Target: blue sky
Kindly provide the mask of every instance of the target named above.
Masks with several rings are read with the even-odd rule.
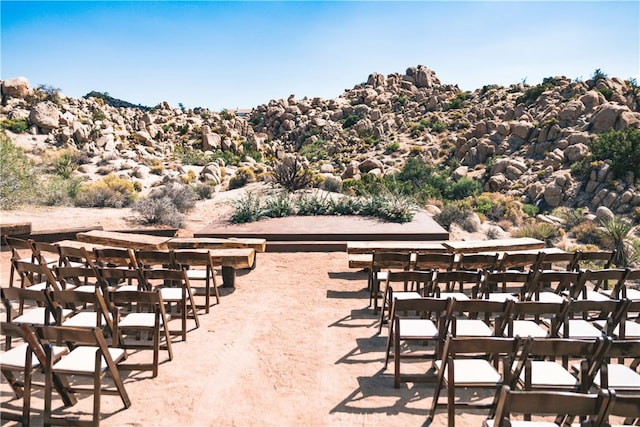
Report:
[[[151,106],[167,100],[172,106],[206,107],[216,111],[226,108],[249,108],[288,96],[334,98],[366,79],[370,73],[404,73],[408,67],[422,64],[435,71],[443,83],[458,84],[462,90],[473,90],[487,84],[540,83],[544,77],[561,75],[586,80],[599,68],[610,76],[640,79],[640,1],[555,1],[409,1],[288,1],[282,2],[188,1],[0,1],[1,47],[0,78],[26,76],[34,87],[43,83],[60,89],[67,96],[80,97],[94,89],[124,100]]]

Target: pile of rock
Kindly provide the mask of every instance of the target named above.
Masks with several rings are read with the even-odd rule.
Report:
[[[385,76],[373,72],[366,81],[334,99],[297,99],[292,96],[255,107],[249,117],[240,117],[228,111],[214,112],[200,108],[192,109],[174,108],[164,101],[152,109],[112,107],[99,98],[75,99],[58,95],[47,98],[40,89],[32,89],[25,77],[2,81],[2,104],[0,119],[27,120],[31,136],[47,148],[72,147],[86,153],[103,172],[111,171],[137,179],[157,173],[159,182],[177,178],[193,170],[198,179],[223,189],[237,168],[220,161],[208,164],[182,165],[175,160],[176,151],[191,147],[210,152],[229,152],[242,158],[246,150],[259,151],[264,159],[282,159],[286,154],[321,147],[322,154],[309,159],[312,168],[333,180],[358,179],[364,174],[382,175],[397,173],[409,155],[421,155],[431,164],[456,161],[461,165],[453,174],[455,180],[467,176],[480,180],[485,190],[509,194],[527,202],[551,207],[568,206],[606,207],[618,213],[626,213],[640,205],[640,197],[634,176],[614,177],[606,163],[593,170],[588,181],[576,181],[569,168],[589,155],[591,143],[599,132],[640,126],[640,106],[638,93],[629,82],[616,78],[601,78],[596,81],[579,82],[563,77],[546,78],[544,84],[534,88],[519,83],[506,87],[494,85],[463,93],[456,85],[443,84],[433,71],[422,65]],[[271,166],[246,158],[239,166],[265,171]]]

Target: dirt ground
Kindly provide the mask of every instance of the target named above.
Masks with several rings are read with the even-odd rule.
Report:
[[[377,318],[369,307],[365,272],[349,270],[344,252],[324,253],[262,253],[257,255],[257,268],[239,271],[235,289],[222,289],[221,305],[213,306],[209,314],[200,311],[201,327],[189,331],[186,343],[174,338],[174,361],[166,361],[166,351],[161,354],[162,363],[158,377],[152,380],[148,372],[124,372],[126,388],[132,402],[131,408],[124,410],[118,397],[102,396],[102,426],[208,426],[212,425],[235,426],[419,426],[425,423],[433,392],[433,385],[404,383],[400,389],[393,389],[393,368],[383,370],[387,330],[377,336]],[[32,221],[33,231],[39,230],[102,225],[105,229],[134,228],[131,212],[125,209],[30,208],[20,211],[2,212],[2,223]],[[201,203],[188,215],[187,224],[181,235],[188,236],[229,207],[223,203]],[[3,377],[1,399],[4,410],[19,408],[22,400],[14,400]],[[460,426],[479,425],[484,417],[482,410],[476,414],[462,413],[456,420]],[[70,414],[89,415],[92,407],[91,396],[81,396],[79,403],[70,409]],[[43,391],[35,389],[32,412],[36,415],[35,426],[42,423]],[[1,274],[3,287],[8,282],[9,252],[1,251]],[[445,425],[447,418],[443,407],[432,425]],[[146,358],[149,354],[139,353],[132,358]]]

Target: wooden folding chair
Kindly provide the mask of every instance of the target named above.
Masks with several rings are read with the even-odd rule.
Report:
[[[608,251],[604,250],[586,251],[578,250],[580,251],[576,251],[576,255],[570,268],[577,271],[584,271],[587,269],[595,270],[596,269],[608,269],[612,268],[613,263],[617,250]]]
[[[31,247],[26,239],[22,239],[10,236],[3,236],[3,239],[11,251],[12,254],[9,281],[9,286],[13,288],[16,279],[14,262],[17,261],[36,263]],[[22,283],[19,286],[24,287]]]
[[[510,312],[512,305],[509,301],[493,301],[485,299],[471,299],[467,300],[454,300],[454,306],[446,320],[448,331],[453,337],[460,337],[465,336],[470,337],[497,336],[502,336],[502,323],[511,317]]]
[[[438,298],[442,298],[446,299],[450,297],[456,299],[465,299],[474,298],[480,293],[483,277],[483,271],[463,271],[459,270],[443,271],[438,270],[436,273],[428,290],[424,296],[432,296]],[[458,287],[457,291],[454,289]]]
[[[432,422],[435,416],[442,386],[447,388],[447,401],[448,423],[451,427],[455,426],[456,406],[472,406],[478,408],[492,408],[494,404],[501,386],[510,383],[510,377],[511,367],[522,347],[522,340],[518,338],[476,337],[454,337],[448,336],[445,342],[441,360],[437,360],[434,364],[437,374],[437,380],[431,408],[428,418],[428,422]],[[491,404],[464,402],[456,399],[455,388],[491,389],[494,395]]]
[[[71,289],[76,292],[88,292],[93,293],[97,287],[105,287],[97,271],[94,267],[84,266],[64,266],[55,267],[53,271],[57,279],[61,284],[63,289]]]
[[[137,269],[117,267],[104,267],[96,266],[95,268],[98,278],[102,284],[103,291],[112,290],[124,291],[127,290],[149,290],[146,286],[146,282],[142,276],[141,270]]]
[[[93,252],[96,266],[101,267],[114,267],[119,268],[134,269],[138,268],[138,265],[134,250],[129,248],[94,248]]]
[[[519,298],[521,301],[530,300],[550,302],[560,302],[564,299],[563,292],[576,286],[579,278],[579,272],[570,271],[537,270],[532,274],[524,292]]]
[[[382,325],[386,322],[385,313],[387,309],[390,314],[392,310],[392,302],[396,299],[413,299],[420,298],[424,295],[419,290],[424,290],[431,280],[432,273],[428,271],[388,271],[386,277],[385,284],[384,295],[380,312],[380,320],[378,330],[379,334],[382,329]],[[410,287],[419,291],[409,291]],[[394,286],[396,289],[394,292]]]
[[[603,290],[600,291],[607,294],[614,299],[628,299],[636,301],[640,300],[640,269],[627,269],[627,273],[622,283],[618,283],[610,292]]]
[[[54,374],[63,377],[87,377],[92,379],[92,386],[71,385],[68,389],[68,393],[93,393],[93,409],[91,425],[99,425],[101,396],[103,394],[120,396],[125,408],[130,407],[131,403],[116,364],[127,357],[124,348],[109,348],[100,330],[59,326],[37,327],[36,332],[43,342],[46,354],[45,375],[45,402],[44,421],[45,425],[57,424],[66,425],[79,425],[88,424],[72,418],[67,413],[62,417],[53,417],[52,412],[52,398],[53,378]],[[72,349],[70,353],[58,361],[54,362],[52,344],[65,344]],[[103,379],[108,373],[115,387],[103,387]]]
[[[592,385],[604,358],[611,344],[611,338],[600,337],[593,340],[583,340],[563,338],[535,338],[527,340],[519,362],[513,373],[514,380],[512,387],[517,382],[523,390],[560,390],[586,393]],[[569,358],[581,360],[578,365],[569,366]]]
[[[639,371],[640,359],[640,340],[614,340],[603,357],[599,372],[594,377],[593,384],[596,388],[607,389],[615,389],[618,395],[627,394],[640,394],[640,375]]]
[[[618,326],[613,329],[612,335],[615,339],[624,340],[640,340],[640,300],[626,300],[627,304],[626,309],[618,314],[622,315],[617,323]],[[618,319],[614,319],[614,321]]]
[[[542,258],[538,264],[538,268],[543,270],[560,271],[570,271],[574,270],[574,266],[579,255],[577,252],[566,252],[550,253],[548,252],[543,254]]]
[[[57,244],[60,252],[60,265],[68,267],[91,267],[93,264],[93,252],[89,251],[83,247],[70,246],[62,244]]]
[[[579,339],[593,339],[603,335],[612,337],[614,329],[618,327],[619,323],[622,319],[627,308],[628,300],[614,300],[608,299],[603,301],[585,300],[573,300],[571,301],[563,319],[557,326],[558,330],[556,334],[560,337]]]
[[[446,318],[453,305],[453,299],[448,300],[429,298],[418,298],[414,299],[396,299],[391,306],[391,319],[389,323],[385,363],[384,369],[386,369],[392,353],[394,361],[394,387],[399,389],[401,381],[428,382],[436,378],[432,375],[413,375],[401,374],[401,359],[435,359],[439,357],[446,332]],[[434,348],[426,348],[429,343]],[[400,347],[403,342],[405,347]],[[393,346],[393,353],[390,352]]]
[[[497,253],[487,254],[477,253],[471,253],[467,254],[460,254],[456,269],[464,271],[490,271],[495,270],[498,265],[498,260],[499,254]]]
[[[531,271],[505,270],[507,271],[488,271],[484,272],[482,281],[478,298],[482,298],[495,301],[518,300],[519,296],[523,293],[525,288],[530,280]]]
[[[147,269],[160,268],[176,268],[172,250],[136,250],[135,255],[138,267]]]
[[[569,290],[569,297],[576,299],[587,299],[600,301],[611,299],[611,291],[614,289],[619,289],[624,283],[629,270],[621,269],[610,269],[592,270],[588,269],[580,272],[578,282],[574,288]],[[613,286],[610,290],[610,282],[612,282]]]
[[[204,282],[204,288],[200,289],[195,287],[192,288],[196,297],[201,293],[205,295],[205,312],[209,313],[211,304],[210,299],[212,289],[216,300],[216,304],[220,304],[220,299],[216,277],[216,268],[222,268],[221,263],[216,263],[210,252],[206,250],[182,250],[178,249],[173,251],[173,257],[175,264],[181,268],[186,270],[189,281],[193,284],[194,281],[200,281]]]
[[[386,280],[386,271],[407,271],[411,269],[412,255],[410,252],[384,252],[374,251],[372,255],[372,261],[369,268],[368,287],[370,291],[369,307],[373,303],[374,312],[378,311],[378,299],[382,296],[380,290],[380,283]]]
[[[529,426],[534,427],[553,425],[571,425],[572,420],[576,417],[586,418],[580,423],[580,427],[596,427],[603,426],[607,416],[609,406],[612,401],[608,390],[602,390],[597,394],[588,394],[558,391],[533,391],[513,390],[507,385],[503,385],[497,401],[495,415],[492,419],[488,419],[483,422],[483,427],[509,427],[513,425],[525,427]],[[529,417],[532,415],[555,416],[554,422],[531,421]],[[514,413],[525,414],[525,420],[514,420]]]
[[[11,288],[1,288],[1,295],[2,301],[5,307],[6,315],[6,321],[11,323],[44,326],[56,324],[70,315],[73,311],[65,308],[59,313],[52,309],[45,291],[26,289],[13,287]],[[56,317],[59,315],[63,316],[60,318]]]
[[[112,346],[121,346],[127,349],[147,349],[151,347],[139,337],[131,338],[131,331],[136,335],[145,331],[152,339],[151,348],[153,352],[152,363],[121,364],[122,368],[138,370],[152,370],[152,377],[158,376],[159,355],[161,344],[161,333],[164,338],[164,344],[168,352],[168,361],[173,360],[173,355],[168,324],[170,318],[166,313],[163,299],[160,290],[154,291],[132,291],[110,292],[109,299],[114,307],[113,315],[115,332]],[[125,312],[123,308],[130,310]]]
[[[55,243],[43,242],[38,242],[32,239],[28,239],[28,243],[32,251],[34,258],[52,267],[60,265],[61,259],[59,246]]]
[[[519,271],[526,272],[537,269],[541,262],[544,256],[543,252],[524,251],[522,252],[505,252],[496,269],[498,271]]]
[[[561,302],[521,301],[511,301],[511,306],[509,310],[510,315],[501,325],[501,334],[508,337],[515,337],[550,338],[557,337],[558,323],[562,322],[570,305],[570,300],[565,300]]]
[[[18,260],[14,260],[12,263],[15,273],[19,274],[21,287],[33,290],[56,289],[63,289],[63,285],[57,280],[50,267],[46,264],[41,264],[38,260],[34,262]]]
[[[429,271],[442,270],[449,271],[453,269],[455,264],[456,256],[454,253],[415,253],[415,260],[413,266],[413,270],[424,271]]]
[[[160,289],[163,301],[168,304],[176,303],[181,321],[181,329],[180,333],[183,341],[186,341],[187,325],[187,320],[190,316],[195,322],[196,328],[199,328],[200,324],[192,291],[189,279],[185,270],[161,269],[143,270],[142,269],[142,276],[146,283],[147,289]]]
[[[23,398],[22,412],[18,415],[10,413],[3,408],[1,416],[3,420],[19,421],[24,426],[30,426],[31,390],[33,386],[44,387],[44,384],[32,382],[33,374],[40,371],[46,362],[45,352],[29,325],[19,325],[11,323],[1,322],[0,327],[1,332],[9,341],[13,338],[18,338],[22,342],[14,346],[8,345],[0,355],[0,369],[14,393],[17,399]],[[69,384],[57,375],[53,377],[53,384],[63,400],[65,406],[70,406],[76,403],[76,399],[65,391]],[[58,360],[69,351],[67,347],[56,346],[52,348],[53,359]]]
[[[68,291],[51,291],[47,293],[50,305],[56,313],[56,319],[60,319],[57,324],[60,326],[82,328],[99,329],[107,336],[112,336],[116,333],[110,308],[106,302],[101,288],[97,287],[93,292],[79,292],[74,290]],[[71,309],[73,313],[63,318],[63,309]]]

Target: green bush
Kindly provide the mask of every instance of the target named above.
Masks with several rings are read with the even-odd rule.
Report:
[[[607,101],[609,101],[612,99],[614,91],[612,89],[608,88],[602,88],[597,90],[604,96]]]
[[[529,217],[535,217],[539,212],[539,208],[536,206],[532,204],[523,204],[522,207],[523,212]]]
[[[207,184],[201,183],[197,183],[193,188],[194,192],[197,194],[199,199],[202,200],[212,199],[215,190],[213,186]]]
[[[608,249],[617,251],[616,252],[613,262],[616,266],[625,268],[630,266],[631,260],[635,257],[634,248],[632,243],[635,230],[634,225],[629,221],[621,217],[616,216],[612,218],[602,221],[599,232],[601,244]]]
[[[229,189],[235,189],[243,187],[248,183],[255,182],[256,180],[255,174],[251,168],[247,167],[242,167],[237,169],[236,173],[233,175],[229,181]]]
[[[326,197],[315,194],[311,195],[304,192],[295,202],[295,207],[298,215],[303,216],[326,215],[331,212],[331,200]]]
[[[262,212],[265,217],[273,218],[277,218],[290,216],[295,214],[294,206],[287,192],[279,195],[271,196],[266,199],[262,208]]]
[[[263,216],[260,201],[253,193],[249,192],[239,199],[233,201],[233,210],[231,218],[231,222],[235,224],[251,222],[257,221],[263,218]]]
[[[25,119],[5,119],[0,121],[0,125],[3,129],[7,129],[15,133],[21,133],[25,132],[28,128],[28,121]]]
[[[352,127],[355,124],[360,120],[359,116],[355,114],[349,114],[344,120],[342,127],[345,129]]]
[[[33,164],[22,149],[14,145],[3,130],[0,134],[0,209],[15,209],[33,197],[35,188],[37,187],[37,178],[33,168]]]
[[[634,128],[629,128],[621,130],[611,130],[599,135],[591,144],[592,160],[610,160],[611,170],[621,179],[627,171],[633,172],[636,177],[640,177],[640,129]]]
[[[545,241],[548,245],[552,245],[552,240],[559,236],[559,229],[554,225],[546,222],[530,221],[532,220],[526,222],[517,229],[512,232],[512,237],[529,237]]]
[[[304,157],[310,161],[319,160],[324,160],[327,156],[327,152],[326,147],[327,141],[323,139],[318,139],[311,143],[307,143],[300,149],[299,153]]]
[[[480,182],[473,179],[469,177],[462,177],[460,180],[452,182],[446,189],[446,195],[449,199],[456,200],[464,199],[464,198],[477,195],[482,192],[482,186]]]
[[[400,148],[400,144],[397,142],[390,142],[392,143],[388,143],[385,147],[385,152],[388,154],[399,150]]]
[[[194,190],[190,186],[176,183],[168,185],[165,185],[157,189],[150,194],[148,198],[155,199],[163,199],[168,198],[178,211],[183,213],[188,211],[195,207],[195,204],[198,197]]]

